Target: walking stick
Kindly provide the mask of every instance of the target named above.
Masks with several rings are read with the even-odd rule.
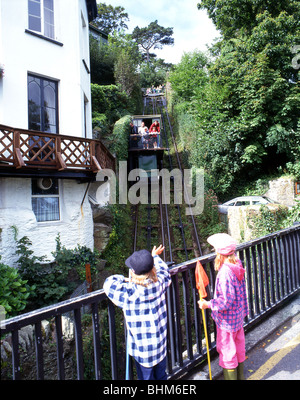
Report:
[[[209,283],[209,280],[207,275],[200,262],[198,260],[197,262],[195,272],[196,286],[198,290],[200,298],[202,301],[204,296],[205,298],[207,295],[205,288]],[[205,314],[203,309],[201,309],[204,329],[205,337],[207,352],[207,356],[209,371],[209,376],[210,380],[212,380],[211,369],[210,359],[209,346],[208,338],[206,321]]]
[[[207,356],[209,371],[209,377],[211,381],[212,379],[211,370],[210,357],[209,346],[207,330],[206,321],[204,310],[205,309],[201,309],[202,313],[202,316],[204,328],[205,337],[207,352]],[[200,289],[199,292],[200,300],[203,300]]]
[[[129,349],[128,344],[128,337],[129,333],[127,328],[126,331],[126,367],[125,380],[130,380],[129,374],[130,366],[130,357],[128,349]],[[130,278],[130,270],[129,272],[129,280]]]
[[[126,380],[130,380],[129,376],[130,362],[130,356],[128,350],[128,332],[127,330],[126,346],[126,371],[125,378]]]

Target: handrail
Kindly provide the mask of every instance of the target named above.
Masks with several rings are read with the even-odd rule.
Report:
[[[88,307],[91,316],[94,348],[94,374],[96,379],[124,379],[125,370],[124,357],[124,329],[119,330],[124,321],[117,313],[117,308],[107,298],[102,289],[88,294],[6,320],[1,327],[1,334],[11,334],[13,369],[13,379],[21,379],[20,364],[19,338],[18,331],[28,325],[34,325],[36,348],[37,378],[43,379],[43,346],[41,340],[41,320],[53,318],[56,335],[58,379],[64,379],[63,336],[61,326],[62,315],[67,312],[73,314],[75,329],[75,336],[77,367],[77,379],[83,379],[84,374],[82,325],[81,321],[80,310]],[[246,331],[264,319],[285,302],[300,291],[300,224],[294,226],[237,246],[237,252],[246,270],[246,282],[249,312],[244,325]],[[167,293],[168,325],[168,369],[169,379],[176,379],[193,368],[206,358],[206,354],[201,316],[198,304],[198,291],[196,290],[194,269],[199,259],[208,275],[210,283],[207,289],[209,296],[213,297],[216,275],[213,263],[216,254],[212,253],[180,264],[170,268],[172,282]],[[207,328],[210,350],[215,352],[216,340],[216,329],[210,314],[206,313]],[[101,365],[106,362],[106,370],[110,368],[110,376],[103,377],[103,369]],[[108,337],[109,345],[102,345]]]
[[[17,169],[29,168],[50,169],[55,169],[61,171],[68,169],[76,170],[80,170],[84,169],[96,173],[101,169],[109,168],[115,171],[115,158],[100,140],[49,133],[31,130],[19,129],[0,124],[0,168],[14,167]]]

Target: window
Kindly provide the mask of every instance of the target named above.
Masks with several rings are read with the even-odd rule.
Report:
[[[54,39],[54,7],[53,0],[28,0],[28,25],[30,30],[38,32],[49,38]]]
[[[28,105],[29,125],[29,129],[34,130],[52,133],[58,133],[58,86],[57,82],[32,75],[28,75]]]
[[[32,208],[38,222],[55,221],[60,221],[59,200],[59,185],[58,180],[54,179],[46,178],[39,179],[32,179]]]
[[[246,206],[250,205],[250,201],[237,201],[235,204],[235,206]]]

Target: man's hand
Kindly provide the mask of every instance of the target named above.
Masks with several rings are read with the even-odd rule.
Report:
[[[154,248],[153,246],[152,253],[153,258],[155,255],[159,255],[164,251],[165,247],[164,248],[161,244],[157,249],[155,245]]]

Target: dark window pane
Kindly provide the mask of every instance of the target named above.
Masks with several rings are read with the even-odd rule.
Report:
[[[57,179],[43,178],[39,178],[41,179],[32,179],[32,195],[55,195],[59,194],[58,181]]]
[[[29,80],[28,89],[28,103],[29,111],[28,109],[29,115],[29,129],[37,130],[41,130],[41,94],[40,81],[37,77],[37,79],[31,79]]]
[[[34,1],[33,0],[29,0],[28,3],[28,12],[30,16],[42,17],[41,16],[41,11],[40,0]]]
[[[44,0],[44,7],[48,9],[53,11],[53,0]]]
[[[29,29],[34,31],[41,32],[41,19],[36,17],[30,16],[29,17]]]
[[[37,130],[45,132],[58,133],[57,120],[57,84],[56,82],[28,75],[28,95],[29,129]]]

